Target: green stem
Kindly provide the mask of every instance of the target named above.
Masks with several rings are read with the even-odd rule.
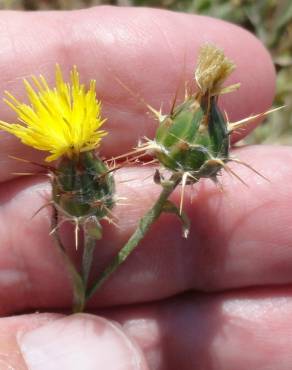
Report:
[[[73,306],[72,311],[75,313],[83,312],[85,307],[86,301],[86,293],[85,286],[80,275],[77,271],[75,267],[66,254],[64,254],[65,262],[66,260],[67,267],[71,275],[71,277],[73,284]]]
[[[96,245],[96,238],[91,237],[84,229],[84,247],[82,261],[82,276],[84,287],[87,287],[88,280],[90,272],[93,259],[94,252]]]
[[[59,235],[58,231],[54,231],[53,235],[55,239],[56,243],[55,243],[59,251],[62,255],[64,259],[72,281],[73,289],[73,311],[74,313],[83,311],[85,306],[86,299],[85,294],[85,286],[81,277],[73,263],[68,256]],[[53,206],[52,225],[52,230],[56,229],[58,222],[58,213],[57,209]]]
[[[159,217],[163,211],[165,204],[169,197],[181,181],[181,175],[175,172],[168,181],[163,183],[163,189],[159,197],[156,202],[152,207],[141,219],[136,229],[133,234],[127,242],[113,259],[109,265],[102,273],[97,280],[93,285],[88,291],[86,295],[86,299],[90,299],[94,294],[120,265],[123,263],[144,237],[148,231],[150,227]]]

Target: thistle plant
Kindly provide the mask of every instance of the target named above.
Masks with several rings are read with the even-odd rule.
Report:
[[[51,234],[55,236],[56,243],[65,260],[73,281],[74,311],[80,311],[84,309],[86,293],[96,240],[102,238],[102,227],[100,223],[102,219],[110,219],[110,211],[113,207],[115,202],[115,186],[112,171],[95,152],[106,132],[101,128],[105,121],[101,116],[101,102],[96,99],[95,80],[91,80],[88,92],[81,83],[75,66],[71,72],[71,84],[64,82],[60,67],[56,65],[56,88],[49,87],[44,77],[32,77],[34,86],[24,79],[24,82],[30,105],[19,102],[14,96],[7,92],[5,101],[17,114],[19,123],[7,123],[0,120],[0,128],[18,137],[24,144],[39,150],[51,153],[45,158],[46,162],[57,161],[55,166],[47,166],[41,165],[46,171],[50,179],[52,187],[52,199],[47,203],[53,207],[52,224]],[[75,244],[78,248],[79,230],[82,229],[84,237],[81,273],[71,261],[63,244],[59,229],[65,221],[73,222],[75,229]]]
[[[244,165],[262,176],[247,164],[230,156],[230,136],[233,131],[244,126],[249,121],[268,113],[255,115],[234,123],[229,122],[226,115],[220,109],[218,105],[219,97],[223,94],[232,92],[239,88],[239,83],[225,87],[222,85],[235,68],[235,64],[225,56],[223,51],[212,45],[207,44],[202,47],[200,51],[194,77],[197,87],[197,91],[193,93],[186,91],[184,101],[179,104],[174,103],[170,113],[164,114],[147,105],[158,121],[158,127],[153,140],[148,139],[133,151],[124,156],[134,155],[131,160],[136,160],[145,154],[154,156],[154,162],[158,163],[163,170],[169,172],[169,177],[165,178],[160,169],[155,170],[154,181],[160,185],[162,189],[158,199],[151,208],[140,220],[136,229],[133,234],[92,286],[88,294],[88,299],[92,296],[118,267],[122,264],[148,232],[151,226],[163,212],[172,213],[178,216],[182,222],[183,228],[183,237],[188,238],[190,223],[187,216],[183,210],[184,191],[186,186],[194,184],[204,178],[210,178],[216,185],[218,181],[218,176],[223,169],[242,181],[228,165],[228,162],[233,161]],[[170,201],[169,197],[180,184],[181,186],[181,198],[179,206]]]

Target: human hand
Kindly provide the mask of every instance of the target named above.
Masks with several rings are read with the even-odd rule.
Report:
[[[290,148],[270,147],[252,147],[236,150],[236,155],[254,167],[269,179],[270,183],[238,165],[234,170],[250,185],[248,189],[236,180],[223,176],[224,194],[204,180],[186,195],[193,196],[193,202],[184,202],[192,223],[189,240],[181,239],[179,222],[173,217],[164,215],[152,229],[151,233],[87,306],[91,314],[66,316],[60,313],[70,310],[72,295],[68,274],[50,236],[50,209],[45,209],[31,220],[33,213],[42,206],[50,195],[50,184],[40,175],[16,178],[13,172],[38,171],[35,167],[9,159],[8,154],[40,162],[40,154],[20,144],[14,137],[1,133],[0,202],[1,206],[0,313],[5,316],[0,321],[0,368],[31,369],[105,369],[206,370],[287,369],[291,367],[289,319],[292,314],[292,305],[288,285],[292,279],[292,236],[289,216],[292,191],[289,185],[292,172],[289,160],[292,154]],[[52,81],[56,61],[66,70],[77,64],[83,82],[96,77],[98,89],[97,95],[104,103],[103,113],[108,119],[107,128],[110,132],[101,150],[108,157],[123,153],[135,145],[139,137],[153,135],[156,123],[145,114],[145,108],[116,82],[115,75],[157,109],[163,101],[166,113],[180,81],[191,78],[199,46],[208,41],[224,49],[227,56],[235,61],[237,68],[230,80],[243,84],[239,91],[222,98],[222,103],[232,121],[266,110],[271,105],[274,89],[274,72],[269,56],[257,40],[245,31],[235,26],[209,18],[145,9],[101,7],[77,12],[19,13],[1,12],[3,30],[0,42],[2,72],[0,79],[1,90],[7,89],[21,100],[24,95],[20,79],[31,74],[43,74]],[[139,218],[153,202],[159,190],[152,181],[153,168],[131,168],[118,171],[118,194],[127,197],[128,206],[115,207],[120,229],[106,225],[104,239],[97,247],[94,271],[101,272],[132,232]],[[78,259],[69,229],[64,230],[67,245],[72,247],[72,257]],[[3,104],[1,119],[11,122],[16,118]],[[36,314],[35,309],[56,313]],[[30,314],[9,317],[25,311]]]

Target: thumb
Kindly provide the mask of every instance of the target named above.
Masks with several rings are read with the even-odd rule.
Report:
[[[148,368],[142,354],[131,340],[126,335],[119,326],[111,321],[96,316],[84,314],[79,314],[66,317],[59,316],[52,318],[41,320],[38,315],[30,315],[22,316],[11,319],[0,319],[0,327],[7,326],[5,332],[11,337],[11,330],[15,330],[15,346],[18,346],[18,350],[20,354],[18,368],[27,368],[31,370],[72,370],[76,369],[89,370],[103,369],[110,370],[147,370]],[[5,326],[5,320],[13,320],[13,325]],[[10,348],[11,354],[15,353],[17,349]],[[40,326],[36,327],[35,321],[38,320]],[[6,358],[9,364],[9,354],[8,352]],[[25,325],[22,321],[29,321]],[[30,321],[35,323],[30,326]],[[1,337],[0,346],[3,339]]]

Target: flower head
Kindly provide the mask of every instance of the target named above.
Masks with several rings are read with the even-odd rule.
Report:
[[[197,66],[195,73],[195,79],[200,89],[204,95],[208,90],[212,92],[218,88],[233,71],[235,68],[235,64],[225,56],[223,51],[215,46],[210,44],[205,44],[200,50]]]
[[[23,80],[30,103],[30,105],[19,102],[14,96],[6,92],[8,98],[3,100],[17,113],[20,123],[9,124],[0,120],[0,129],[4,130],[16,136],[25,144],[39,150],[46,151],[52,154],[45,159],[49,162],[57,159],[62,156],[66,156],[70,158],[77,155],[82,152],[94,150],[99,144],[102,137],[106,135],[106,132],[99,129],[106,120],[101,118],[101,102],[96,99],[95,86],[95,81],[91,79],[89,88],[87,92],[85,86],[80,84],[78,71],[75,66],[71,72],[71,84],[64,82],[60,67],[56,65],[56,87],[52,88],[48,86],[47,82],[43,76],[35,77],[31,77],[35,86],[34,88],[27,80]]]

